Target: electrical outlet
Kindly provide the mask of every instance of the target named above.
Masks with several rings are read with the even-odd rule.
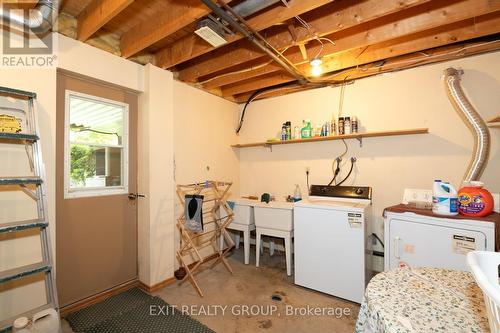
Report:
[[[311,167],[307,166],[306,165],[305,170],[307,173],[310,172],[310,168]]]

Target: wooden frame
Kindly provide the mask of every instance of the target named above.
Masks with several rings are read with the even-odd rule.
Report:
[[[177,220],[177,227],[180,233],[181,244],[179,249],[176,254],[180,264],[186,273],[180,284],[189,279],[199,295],[203,297],[203,293],[194,276],[202,264],[215,259],[210,268],[221,262],[232,275],[233,271],[225,257],[235,244],[226,229],[233,219],[234,214],[232,210],[225,199],[232,184],[233,183],[214,181],[204,181],[206,182],[186,185],[178,185],[176,191],[179,199],[184,207],[185,201],[185,196],[189,194],[204,195],[203,204],[203,217],[207,216],[209,220],[204,220],[204,230],[200,233],[194,233],[185,227],[185,213],[183,208],[182,213]],[[215,254],[207,257],[203,257],[200,251],[200,249],[210,246],[214,249]],[[184,257],[189,256],[195,256],[195,260],[192,264],[188,264]],[[220,239],[223,238],[228,246],[223,250]]]

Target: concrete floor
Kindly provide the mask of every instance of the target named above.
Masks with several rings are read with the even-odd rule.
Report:
[[[171,305],[187,312],[193,317],[217,332],[236,332],[240,333],[253,332],[318,332],[329,332],[336,333],[353,332],[360,305],[294,285],[292,277],[286,277],[284,254],[278,251],[271,257],[267,251],[262,255],[260,267],[255,267],[255,258],[251,256],[250,265],[243,265],[243,250],[239,249],[234,251],[228,259],[234,271],[234,275],[230,274],[221,263],[212,269],[208,267],[195,276],[204,293],[205,297],[200,297],[189,282],[179,285],[175,283],[155,293]],[[72,333],[67,323],[63,322],[64,333]],[[281,295],[282,301],[271,300],[273,295]],[[319,313],[308,312],[308,308]]]

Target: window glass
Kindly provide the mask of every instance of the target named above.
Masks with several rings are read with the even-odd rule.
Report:
[[[127,132],[126,125],[127,110],[126,105],[119,103],[86,96],[76,93],[67,93],[67,109],[66,115],[69,119],[67,123],[67,172],[66,177],[68,184],[66,186],[67,192],[75,192],[89,190],[100,190],[124,188],[126,158],[124,145],[127,141],[125,136]]]

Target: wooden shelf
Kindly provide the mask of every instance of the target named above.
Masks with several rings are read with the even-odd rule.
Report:
[[[237,148],[262,147],[266,147],[276,145],[293,144],[313,142],[324,141],[328,141],[346,139],[357,139],[361,141],[364,138],[374,137],[397,136],[402,135],[425,134],[429,133],[428,128],[419,128],[415,129],[400,130],[390,131],[372,132],[364,133],[360,133],[341,135],[322,137],[316,137],[305,139],[298,139],[282,141],[272,141],[262,142],[243,144],[235,144],[230,147]]]
[[[500,126],[500,115],[497,115],[497,116],[491,119],[487,122],[488,127],[495,128],[499,128]]]

